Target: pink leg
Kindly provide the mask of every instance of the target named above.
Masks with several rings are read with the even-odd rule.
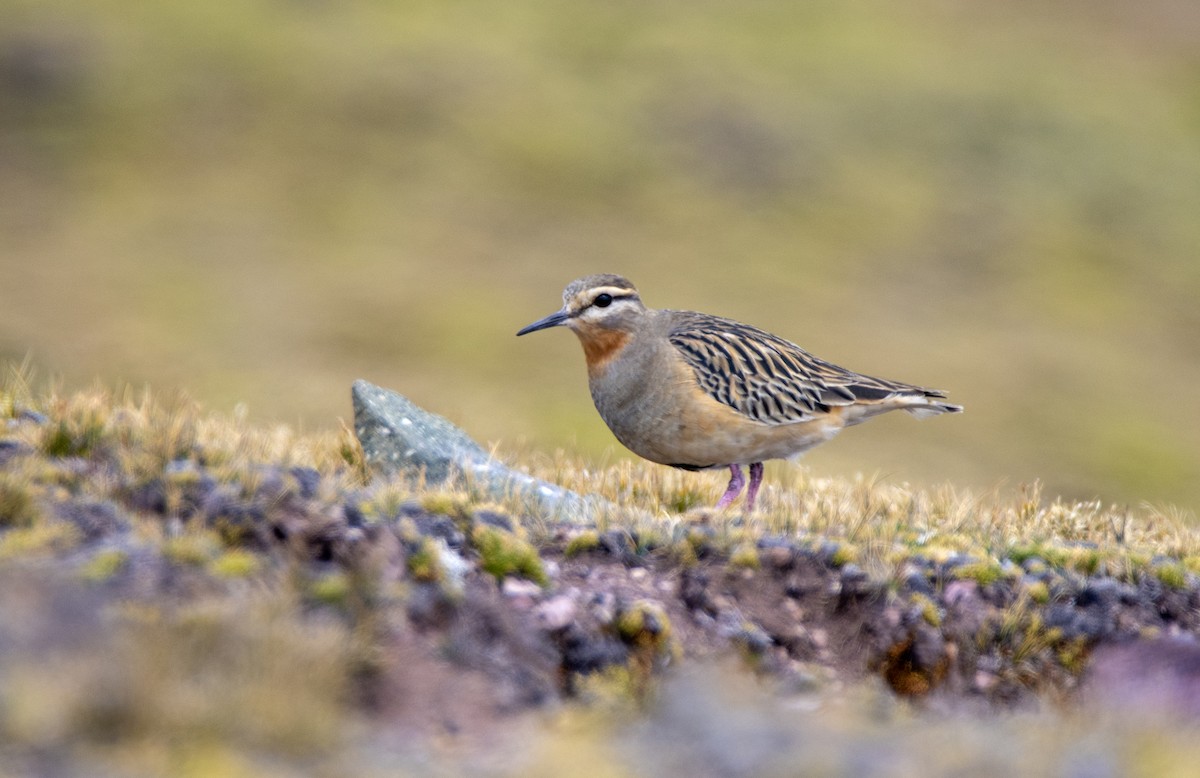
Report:
[[[757,496],[762,480],[764,468],[763,463],[757,462],[749,465],[750,480],[745,504],[747,513],[753,512]]]
[[[739,495],[745,483],[740,466],[736,464],[730,465],[731,477],[727,489],[716,506],[718,509],[728,507]]]

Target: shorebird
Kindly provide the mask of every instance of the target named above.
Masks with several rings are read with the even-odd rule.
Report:
[[[843,430],[887,411],[903,410],[918,418],[962,411],[962,406],[946,403],[943,391],[863,375],[820,359],[790,341],[734,320],[696,312],[646,308],[634,284],[619,275],[603,274],[580,278],[565,287],[561,309],[519,330],[518,336],[557,326],[566,326],[578,336],[586,359],[591,395],[598,412],[621,444],[646,460],[687,470],[730,468],[731,478],[717,508],[729,507],[745,487],[742,465],[749,465],[749,485],[744,506],[752,512],[762,479],[764,460],[794,458]]]

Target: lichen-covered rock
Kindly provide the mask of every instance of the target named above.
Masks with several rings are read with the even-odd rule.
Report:
[[[515,497],[528,503],[538,512],[556,520],[577,523],[589,523],[606,507],[603,500],[587,497],[512,469],[495,460],[465,432],[442,417],[424,410],[403,396],[359,379],[352,387],[356,434],[362,447],[366,464],[376,475],[404,477],[415,481],[423,478],[426,484],[439,484],[456,477],[463,478],[498,499]]]

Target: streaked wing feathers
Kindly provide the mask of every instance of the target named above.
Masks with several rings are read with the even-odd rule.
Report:
[[[672,327],[667,336],[694,371],[699,385],[713,398],[758,421],[774,425],[806,421],[828,413],[832,407],[881,402],[898,395],[941,397],[943,393],[914,386],[861,375],[815,357],[794,344],[764,331],[732,320],[691,312],[672,312]]]

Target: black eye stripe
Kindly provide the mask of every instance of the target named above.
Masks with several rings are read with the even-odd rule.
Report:
[[[616,301],[635,298],[636,294],[613,294],[605,292],[600,294],[592,301],[591,305],[596,307],[603,308],[607,307]]]

